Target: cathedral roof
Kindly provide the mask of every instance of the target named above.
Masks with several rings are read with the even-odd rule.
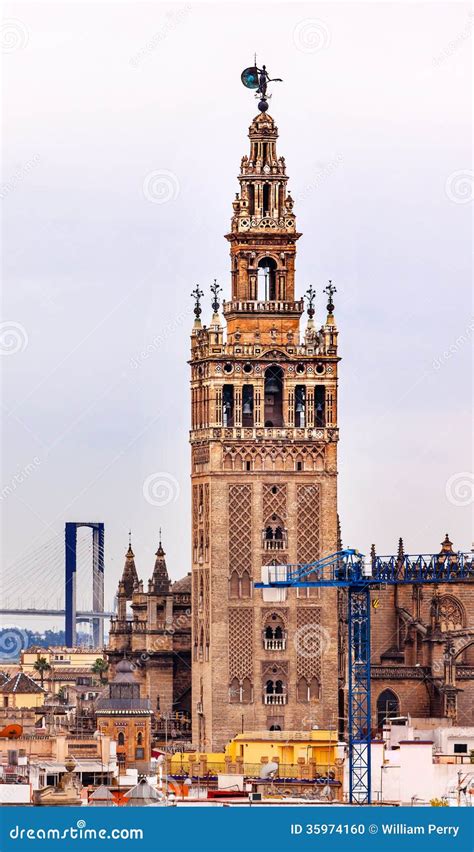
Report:
[[[153,574],[151,579],[152,591],[156,594],[168,594],[170,589],[170,581],[166,565],[165,552],[162,546],[161,537],[161,530],[158,548],[156,552],[156,559]]]
[[[172,594],[191,594],[191,575],[189,572],[186,576],[174,582],[171,588]]]
[[[121,581],[123,585],[127,599],[131,599],[135,584],[138,584],[138,576],[134,559],[135,559],[130,540],[128,549],[125,557],[125,561]]]

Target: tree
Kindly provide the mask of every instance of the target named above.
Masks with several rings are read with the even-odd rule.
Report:
[[[63,704],[67,703],[67,690],[65,686],[63,684],[58,691],[57,695],[59,702]]]
[[[41,681],[41,687],[44,688],[44,678],[45,672],[51,670],[51,667],[47,660],[44,656],[38,656],[38,657],[34,664],[34,670],[39,672]]]
[[[109,666],[106,660],[102,658],[97,658],[94,663],[92,667],[92,672],[97,675],[99,675],[101,685],[107,683],[107,679],[105,676]]]

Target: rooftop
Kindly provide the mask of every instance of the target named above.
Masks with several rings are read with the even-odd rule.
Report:
[[[0,693],[5,694],[32,694],[34,693],[45,694],[45,690],[40,687],[31,677],[22,672],[18,672],[0,686]]]

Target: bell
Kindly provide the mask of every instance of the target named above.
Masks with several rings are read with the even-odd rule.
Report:
[[[298,401],[296,404],[296,413],[300,414],[304,412],[304,405],[302,401]]]
[[[243,407],[243,414],[246,415],[251,415],[252,411],[251,404],[249,400],[248,400],[244,402]]]
[[[265,394],[278,394],[280,390],[280,387],[275,377],[270,377],[270,379],[266,382],[265,387]]]

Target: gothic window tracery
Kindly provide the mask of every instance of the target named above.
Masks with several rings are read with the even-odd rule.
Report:
[[[441,631],[444,632],[463,629],[465,622],[463,609],[461,603],[451,596],[447,595],[440,598],[439,605],[439,618]]]

